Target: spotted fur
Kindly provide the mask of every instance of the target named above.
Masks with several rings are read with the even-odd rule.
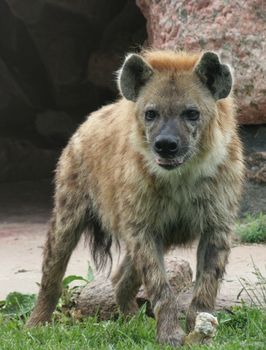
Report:
[[[182,344],[184,334],[179,325],[177,317],[178,307],[166,277],[163,261],[163,253],[174,245],[187,245],[199,238],[197,274],[194,294],[187,318],[188,328],[193,327],[196,311],[210,311],[214,306],[219,281],[223,276],[230,249],[230,237],[237,212],[243,177],[242,147],[237,134],[234,101],[230,95],[223,99],[218,99],[197,73],[197,68],[203,55],[162,51],[148,51],[142,53],[141,60],[137,59],[138,73],[133,96],[127,81],[119,84],[122,91],[125,82],[128,99],[123,97],[113,104],[106,106],[91,114],[76,132],[63,152],[57,167],[55,201],[52,224],[49,233],[44,255],[42,283],[37,304],[27,324],[32,326],[49,320],[61,291],[61,282],[68,260],[82,233],[87,230],[92,246],[92,252],[99,266],[104,265],[113,239],[123,242],[126,247],[126,255],[113,280],[117,301],[123,313],[132,313],[136,309],[135,296],[141,284],[144,283],[157,320],[157,337],[160,342],[175,345]],[[168,108],[175,98],[186,101],[187,95],[199,104],[203,120],[190,156],[182,166],[170,171],[165,170],[156,164],[150,146],[149,131],[141,116],[146,99],[152,99]],[[178,95],[165,96],[160,89],[166,84],[163,92],[167,91],[170,79]],[[155,72],[152,78],[150,69],[143,70],[146,75],[142,77],[142,61]],[[132,71],[125,75],[131,81]]]

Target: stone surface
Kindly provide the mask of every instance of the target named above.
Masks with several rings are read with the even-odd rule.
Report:
[[[238,105],[238,114],[240,123],[247,124],[259,124],[266,123],[266,48],[265,44],[266,36],[266,4],[264,0],[241,0],[237,1],[207,0],[190,0],[186,1],[176,0],[159,1],[155,0],[136,0],[147,20],[148,44],[154,47],[165,49],[206,50],[214,50],[220,54],[222,59],[233,66],[235,79],[235,94]]]
[[[243,143],[245,150],[246,155],[248,155],[254,152],[265,152],[266,150],[266,125],[251,125],[249,126],[242,126],[239,131],[240,131],[240,137]]]
[[[27,24],[27,28],[38,52],[39,58],[42,62],[47,72],[53,91],[53,95],[56,106],[66,111],[72,108],[82,109],[89,112],[90,94],[89,84],[86,80],[85,73],[89,51],[95,44],[96,37],[95,29],[84,17],[46,5],[41,15],[39,20],[31,25]]]
[[[265,159],[266,149],[266,126],[251,125],[249,126],[242,126],[240,129],[240,137],[244,146],[246,165],[246,181],[244,186],[243,197],[241,203],[240,217],[249,214],[256,214],[260,212],[266,213],[266,192],[265,169],[266,163]]]
[[[261,212],[265,213],[266,215],[266,184],[264,183],[260,183],[252,181],[246,181],[241,201],[241,206],[239,216],[243,217],[250,214],[257,214]]]
[[[12,73],[8,68],[4,62],[0,59],[0,127],[5,125],[11,126],[12,122],[17,124],[18,126],[29,123],[33,119],[32,111],[31,102],[18,83],[16,79]],[[10,112],[15,115],[10,121]],[[24,113],[19,112],[22,110]]]
[[[124,55],[131,47],[142,44],[146,37],[145,26],[146,22],[144,17],[134,1],[117,0],[113,2],[106,0],[1,0],[0,6],[0,137],[10,137],[20,139],[26,139],[38,147],[46,147],[59,149],[63,147],[75,129],[84,119],[86,115],[110,101],[114,100],[117,95],[113,72],[117,70]],[[61,114],[68,115],[68,122]],[[54,115],[54,127],[52,119]]]
[[[263,183],[266,184],[266,152],[256,152],[246,157],[247,171],[247,175],[248,179],[259,183]]]
[[[114,92],[118,91],[117,90],[114,68],[115,66],[117,70],[121,62],[121,58],[119,54],[110,52],[104,52],[99,51],[95,52],[92,52],[89,59],[88,66],[88,79],[96,85],[101,87],[108,88]]]
[[[76,128],[76,124],[75,124],[70,116],[64,112],[59,111],[48,110],[44,112],[39,114],[38,113],[35,121],[36,125],[36,128],[39,133],[45,137],[58,142],[66,141],[74,132]]]
[[[10,9],[6,1],[0,1],[0,57],[13,80],[23,94],[24,98],[33,110],[44,108],[42,107],[52,104],[52,91],[48,76],[43,63],[40,58],[36,47],[28,31],[27,26],[19,17],[16,17]],[[4,88],[8,90],[8,86],[4,79],[2,82]],[[15,113],[10,110],[10,119],[12,119]],[[14,90],[13,100],[16,102],[16,90]],[[22,114],[25,108],[22,104],[20,112]],[[0,120],[2,115],[1,113]]]
[[[22,180],[32,180],[51,177],[58,157],[57,151],[40,149],[29,142],[25,140],[19,140],[4,138],[0,138],[0,182],[7,182],[16,181],[18,177]]]
[[[13,14],[17,17],[28,23],[33,23],[39,20],[41,13],[42,12],[45,5],[45,0],[26,0],[22,1],[18,0],[7,0],[7,2]]]

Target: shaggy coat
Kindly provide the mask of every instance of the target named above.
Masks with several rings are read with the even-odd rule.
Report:
[[[175,345],[182,344],[183,334],[178,322],[176,299],[169,286],[164,270],[163,255],[166,250],[175,245],[188,245],[198,237],[197,273],[194,293],[187,320],[189,330],[193,325],[197,311],[209,311],[213,309],[218,287],[218,281],[222,278],[230,249],[230,237],[237,212],[243,177],[242,147],[237,134],[234,102],[229,93],[231,89],[231,75],[226,65],[221,65],[215,53],[192,54],[161,51],[148,51],[138,55],[128,56],[118,76],[121,99],[92,113],[75,133],[64,150],[58,163],[56,174],[55,206],[44,254],[43,275],[38,301],[28,324],[33,325],[49,320],[61,292],[61,282],[68,260],[82,233],[86,232],[97,267],[103,267],[110,252],[112,240],[123,241],[126,247],[126,255],[113,280],[117,301],[123,313],[132,313],[136,309],[135,296],[141,284],[144,283],[157,320],[157,337],[160,342]],[[184,151],[178,159],[182,164],[169,170],[159,165],[170,160],[160,159],[156,161],[152,149],[153,142],[166,124],[171,122],[174,126]],[[143,116],[146,106],[151,103],[159,107],[164,119],[148,123]],[[198,120],[185,120],[180,117],[192,102],[200,116]]]

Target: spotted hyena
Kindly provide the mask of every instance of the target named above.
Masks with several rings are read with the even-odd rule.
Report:
[[[184,52],[147,51],[128,55],[118,75],[118,84],[122,97],[116,102],[106,106],[91,114],[73,136],[64,150],[57,166],[54,210],[44,252],[43,273],[37,304],[28,322],[29,327],[39,324],[50,319],[61,292],[61,283],[70,256],[84,231],[88,235],[92,253],[97,267],[102,267],[110,253],[112,240],[122,241],[126,248],[126,255],[113,279],[116,299],[121,311],[128,315],[136,310],[135,296],[143,282],[157,321],[157,337],[159,342],[175,345],[181,345],[184,333],[179,324],[176,300],[167,280],[164,267],[164,254],[171,246],[186,245],[198,238],[196,283],[192,300],[187,316],[188,329],[194,326],[196,311],[209,311],[213,309],[219,282],[223,275],[230,250],[230,237],[237,211],[243,176],[242,148],[238,137],[233,100],[230,94],[232,87],[232,77],[229,67],[221,63],[218,56],[212,52],[189,54]]]

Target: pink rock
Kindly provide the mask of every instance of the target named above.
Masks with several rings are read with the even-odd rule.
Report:
[[[166,0],[162,1],[152,0],[136,0],[137,3],[147,20],[148,45],[157,48],[177,49],[193,51],[204,50],[213,50],[219,53],[223,61],[228,63],[234,68],[235,84],[235,95],[238,106],[238,113],[240,124],[259,124],[266,123],[266,23],[265,19],[266,13],[266,5],[265,0],[240,0],[236,1],[208,0],[188,0],[184,1],[176,0]]]

